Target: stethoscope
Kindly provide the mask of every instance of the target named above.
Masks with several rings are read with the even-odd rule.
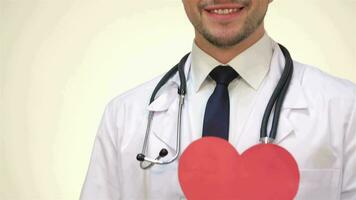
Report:
[[[187,53],[180,61],[180,62],[167,72],[158,83],[151,96],[149,104],[150,104],[155,100],[155,96],[162,87],[172,76],[178,72],[180,81],[180,84],[178,88],[179,100],[179,107],[177,120],[176,143],[176,152],[174,156],[168,160],[164,161],[161,159],[168,155],[168,150],[164,148],[160,149],[159,155],[155,158],[151,158],[146,156],[148,149],[148,143],[152,118],[153,120],[154,111],[150,111],[148,115],[148,119],[142,152],[138,154],[136,158],[140,163],[140,167],[143,169],[147,169],[156,164],[161,165],[167,165],[177,160],[180,154],[181,132],[181,117],[186,91],[186,79],[184,69],[185,64],[190,53]],[[276,137],[280,114],[283,102],[292,78],[293,70],[293,62],[289,52],[285,47],[280,44],[279,45],[285,58],[285,66],[280,79],[278,82],[266,107],[263,117],[260,130],[260,142],[266,144],[273,143]],[[274,109],[274,114],[270,134],[267,134],[267,126],[273,107]]]

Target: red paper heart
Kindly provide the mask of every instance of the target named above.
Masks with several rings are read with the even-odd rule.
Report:
[[[225,140],[214,137],[205,137],[194,142],[188,146],[181,156],[179,162],[178,172],[180,184],[185,195],[188,200],[290,200],[294,198],[297,192],[299,184],[299,172],[297,164],[292,155],[286,150],[278,145],[270,144],[262,144],[256,145],[250,148],[241,155],[235,149],[232,145]]]

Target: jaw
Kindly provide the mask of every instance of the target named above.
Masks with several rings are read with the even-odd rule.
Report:
[[[195,44],[205,52],[223,64],[225,64],[244,51],[251,46],[261,38],[262,38],[265,33],[264,24],[262,23],[255,32],[254,32],[245,39],[240,42],[236,44],[231,46],[219,47],[213,44],[209,41],[200,33],[196,30],[195,31]]]

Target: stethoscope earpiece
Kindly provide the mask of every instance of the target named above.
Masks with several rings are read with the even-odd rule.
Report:
[[[162,158],[168,155],[168,150],[164,148],[160,150],[162,151],[159,152],[159,156]]]
[[[141,153],[139,155],[138,153],[136,157],[137,161],[143,162],[145,159],[145,155]]]

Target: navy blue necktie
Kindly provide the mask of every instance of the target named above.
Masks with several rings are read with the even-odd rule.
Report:
[[[222,66],[220,65],[213,69],[210,73],[211,78],[216,81],[216,86],[214,90],[207,103],[204,116],[203,131],[203,136],[213,136],[222,138],[228,140],[229,136],[229,112],[230,108],[228,88],[229,83],[233,80],[238,77],[238,73],[230,66]]]

